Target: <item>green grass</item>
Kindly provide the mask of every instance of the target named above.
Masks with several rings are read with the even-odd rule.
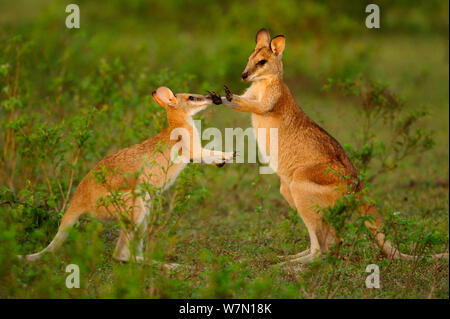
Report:
[[[66,30],[64,24],[64,1],[6,1],[0,5],[0,66],[8,64],[12,79],[19,64],[16,101],[8,100],[5,77],[0,78],[0,96],[1,150],[5,149],[7,130],[14,129],[17,140],[16,170],[11,181],[11,152],[0,163],[0,298],[410,298],[449,298],[449,263],[391,261],[384,259],[369,236],[361,235],[354,252],[350,254],[352,237],[345,238],[340,261],[325,259],[308,266],[276,268],[277,255],[296,253],[309,247],[308,234],[302,221],[281,196],[277,175],[259,175],[257,164],[231,164],[224,167],[189,165],[189,172],[195,173],[192,180],[182,177],[177,184],[193,198],[181,209],[178,223],[171,223],[150,245],[149,258],[192,266],[177,272],[168,272],[157,267],[116,263],[111,257],[118,234],[118,226],[113,223],[100,223],[84,217],[60,251],[34,264],[22,264],[14,255],[34,252],[46,246],[56,232],[64,199],[58,187],[67,192],[75,150],[84,136],[81,155],[74,168],[74,186],[105,155],[148,138],[164,126],[164,112],[151,99],[151,92],[159,85],[169,86],[175,92],[187,91],[202,93],[205,89],[219,90],[224,82],[235,92],[246,88],[239,78],[254,44],[254,34],[262,26],[268,27],[273,34],[283,33],[288,37],[284,60],[285,78],[298,103],[307,114],[345,145],[356,145],[361,135],[362,111],[357,99],[344,96],[336,90],[321,90],[328,78],[353,78],[359,76],[385,83],[406,101],[406,110],[428,106],[431,114],[417,123],[415,128],[433,130],[434,147],[426,152],[417,152],[398,163],[398,167],[379,176],[370,186],[369,191],[388,221],[389,232],[405,253],[414,251],[416,236],[438,232],[445,239],[427,247],[428,251],[439,252],[448,250],[449,209],[449,103],[448,2],[419,2],[413,7],[408,2],[380,3],[385,18],[379,31],[364,29],[364,11],[344,2],[283,1],[260,4],[255,2],[222,4],[199,1],[188,6],[179,1],[158,2],[148,6],[144,1],[112,1],[102,6],[90,1],[79,1],[82,17],[81,30]],[[248,128],[251,122],[248,115],[213,106],[201,114],[205,126]],[[381,272],[381,289],[365,289],[366,265],[379,264]],[[81,289],[67,289],[65,267],[73,263],[81,267]],[[375,126],[376,138],[383,141],[389,137],[387,127]],[[21,42],[26,45],[18,65],[17,52]],[[395,222],[394,211],[408,223]],[[11,122],[9,105],[13,105],[14,116]],[[378,168],[374,165],[369,167],[369,175]],[[173,188],[164,196],[171,199]],[[13,41],[19,34],[22,40]]]

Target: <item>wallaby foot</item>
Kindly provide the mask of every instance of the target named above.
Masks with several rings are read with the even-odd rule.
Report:
[[[173,271],[176,270],[188,269],[192,268],[192,267],[175,263],[165,263],[153,260],[149,260],[151,261],[146,262],[146,264],[155,265],[159,266],[167,270]]]
[[[137,263],[137,264],[148,265],[156,265],[161,267],[167,270],[172,270],[189,269],[192,267],[174,263],[165,263],[153,260],[145,260],[143,256],[137,256],[134,258],[124,258],[113,256],[113,259],[119,262],[123,263],[127,263],[131,261]]]
[[[141,256],[137,256],[136,259],[136,263],[142,264],[145,265],[155,265],[170,271],[186,269],[190,269],[193,267],[174,263],[165,263],[153,260],[146,260]]]
[[[276,264],[276,266],[283,266],[289,264],[308,264],[316,260],[320,257],[320,253],[316,252],[318,253],[309,253],[303,256],[296,258],[283,262]]]
[[[310,249],[309,248],[299,253],[292,255],[278,255],[277,257],[281,259],[293,259],[305,256],[309,254],[310,253]]]

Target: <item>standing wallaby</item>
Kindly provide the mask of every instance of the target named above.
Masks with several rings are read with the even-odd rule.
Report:
[[[238,111],[252,113],[252,124],[254,129],[264,128],[268,135],[262,138],[257,134],[258,145],[262,153],[269,155],[269,163],[280,178],[281,185],[280,191],[291,207],[298,211],[308,230],[310,241],[310,248],[294,256],[287,256],[293,262],[308,263],[329,249],[331,245],[340,241],[335,232],[323,219],[323,213],[317,210],[317,206],[323,208],[333,206],[350,188],[359,195],[364,186],[358,177],[359,173],[348,158],[340,144],[330,135],[306,115],[296,103],[283,79],[282,55],[285,47],[285,37],[280,35],[271,39],[268,30],[262,29],[256,34],[256,46],[242,75],[242,80],[253,83],[242,96],[232,94],[225,85],[226,97],[218,101]],[[365,216],[374,216],[373,220],[365,222],[375,237],[376,242],[384,254],[392,258],[413,259],[413,256],[400,253],[385,237],[381,230],[383,224],[375,206],[371,204],[362,204],[360,210]],[[278,145],[270,145],[269,131],[273,128],[278,129]],[[273,163],[273,158],[269,154],[278,151],[277,163]],[[435,258],[448,258],[448,253],[432,255]],[[219,98],[216,94],[215,101]]]
[[[50,244],[41,252],[21,257],[29,261],[37,260],[45,253],[53,251],[66,239],[69,230],[81,216],[87,213],[100,220],[124,217],[118,212],[98,206],[98,198],[107,197],[112,190],[120,190],[124,195],[125,211],[130,213],[126,216],[132,225],[131,230],[122,229],[113,256],[116,260],[127,261],[131,258],[130,243],[136,234],[137,230],[141,231],[145,230],[146,220],[150,210],[149,206],[150,197],[148,193],[142,196],[136,195],[135,191],[141,184],[148,183],[162,191],[170,187],[188,162],[193,161],[215,164],[221,166],[235,157],[235,152],[224,153],[202,149],[199,134],[192,120],[192,116],[212,103],[212,97],[195,94],[173,94],[171,90],[165,87],[159,87],[152,95],[155,101],[167,111],[168,128],[141,143],[121,150],[102,159],[83,179],[76,190],[67,210],[62,219],[58,232]],[[142,261],[143,237],[139,236],[136,257],[136,261]],[[96,173],[105,170],[112,172],[106,174],[102,183],[98,183],[95,178]],[[172,150],[176,144],[180,146],[176,151]],[[179,158],[180,162],[174,159]]]

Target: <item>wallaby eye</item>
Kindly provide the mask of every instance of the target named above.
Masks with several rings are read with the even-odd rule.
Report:
[[[189,98],[187,98],[191,101],[194,101],[195,98],[193,96],[189,96]]]
[[[261,66],[265,64],[267,61],[268,60],[262,59],[264,60],[259,60],[261,61],[257,62],[257,65]]]

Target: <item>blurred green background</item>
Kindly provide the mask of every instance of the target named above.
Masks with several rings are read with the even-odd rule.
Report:
[[[0,4],[1,138],[2,156],[0,223],[0,297],[79,297],[148,297],[153,298],[220,297],[295,298],[328,296],[327,287],[334,284],[332,270],[324,270],[324,275],[317,280],[318,269],[312,268],[302,273],[279,273],[269,268],[277,254],[294,253],[308,247],[307,230],[279,194],[277,176],[258,176],[258,165],[242,164],[227,165],[219,171],[216,167],[202,167],[190,187],[204,192],[170,233],[161,254],[169,260],[199,266],[195,272],[169,276],[137,266],[116,264],[110,257],[118,231],[111,225],[80,226],[78,239],[70,241],[61,253],[41,264],[23,265],[13,258],[16,253],[30,253],[44,247],[55,234],[61,215],[60,207],[69,184],[69,171],[73,169],[75,186],[96,162],[109,153],[148,138],[164,127],[164,112],[152,101],[151,92],[161,84],[176,92],[204,93],[206,89],[220,91],[224,82],[235,92],[242,92],[248,85],[239,79],[254,45],[255,33],[264,26],[274,35],[283,34],[287,39],[284,57],[285,79],[297,101],[307,114],[345,145],[355,145],[361,126],[361,107],[357,100],[323,87],[331,79],[363,79],[383,82],[404,99],[406,110],[429,108],[430,116],[419,121],[418,127],[433,131],[435,145],[430,151],[415,154],[402,161],[396,169],[381,176],[370,186],[373,196],[386,212],[399,211],[421,231],[439,231],[448,237],[449,112],[449,2],[442,0],[420,1],[376,1],[381,10],[381,29],[366,29],[365,6],[374,1],[185,1],[177,0],[161,1],[125,0],[95,1],[77,0],[81,13],[81,29],[67,29],[65,7],[71,2],[58,0],[2,0]],[[448,297],[448,272],[429,261],[419,267],[401,263],[383,264],[384,289],[369,291],[363,287],[365,266],[378,256],[371,244],[361,243],[358,259],[346,266],[353,275],[346,279],[336,297],[349,298]],[[250,116],[218,107],[211,107],[200,116],[206,126],[248,128]],[[86,275],[81,290],[64,289],[65,265],[75,260]],[[79,161],[73,162],[73,148],[85,138]],[[6,142],[9,131],[16,134],[14,147]],[[383,140],[387,128],[379,125],[376,136]],[[440,245],[434,251],[446,250],[446,245]]]

